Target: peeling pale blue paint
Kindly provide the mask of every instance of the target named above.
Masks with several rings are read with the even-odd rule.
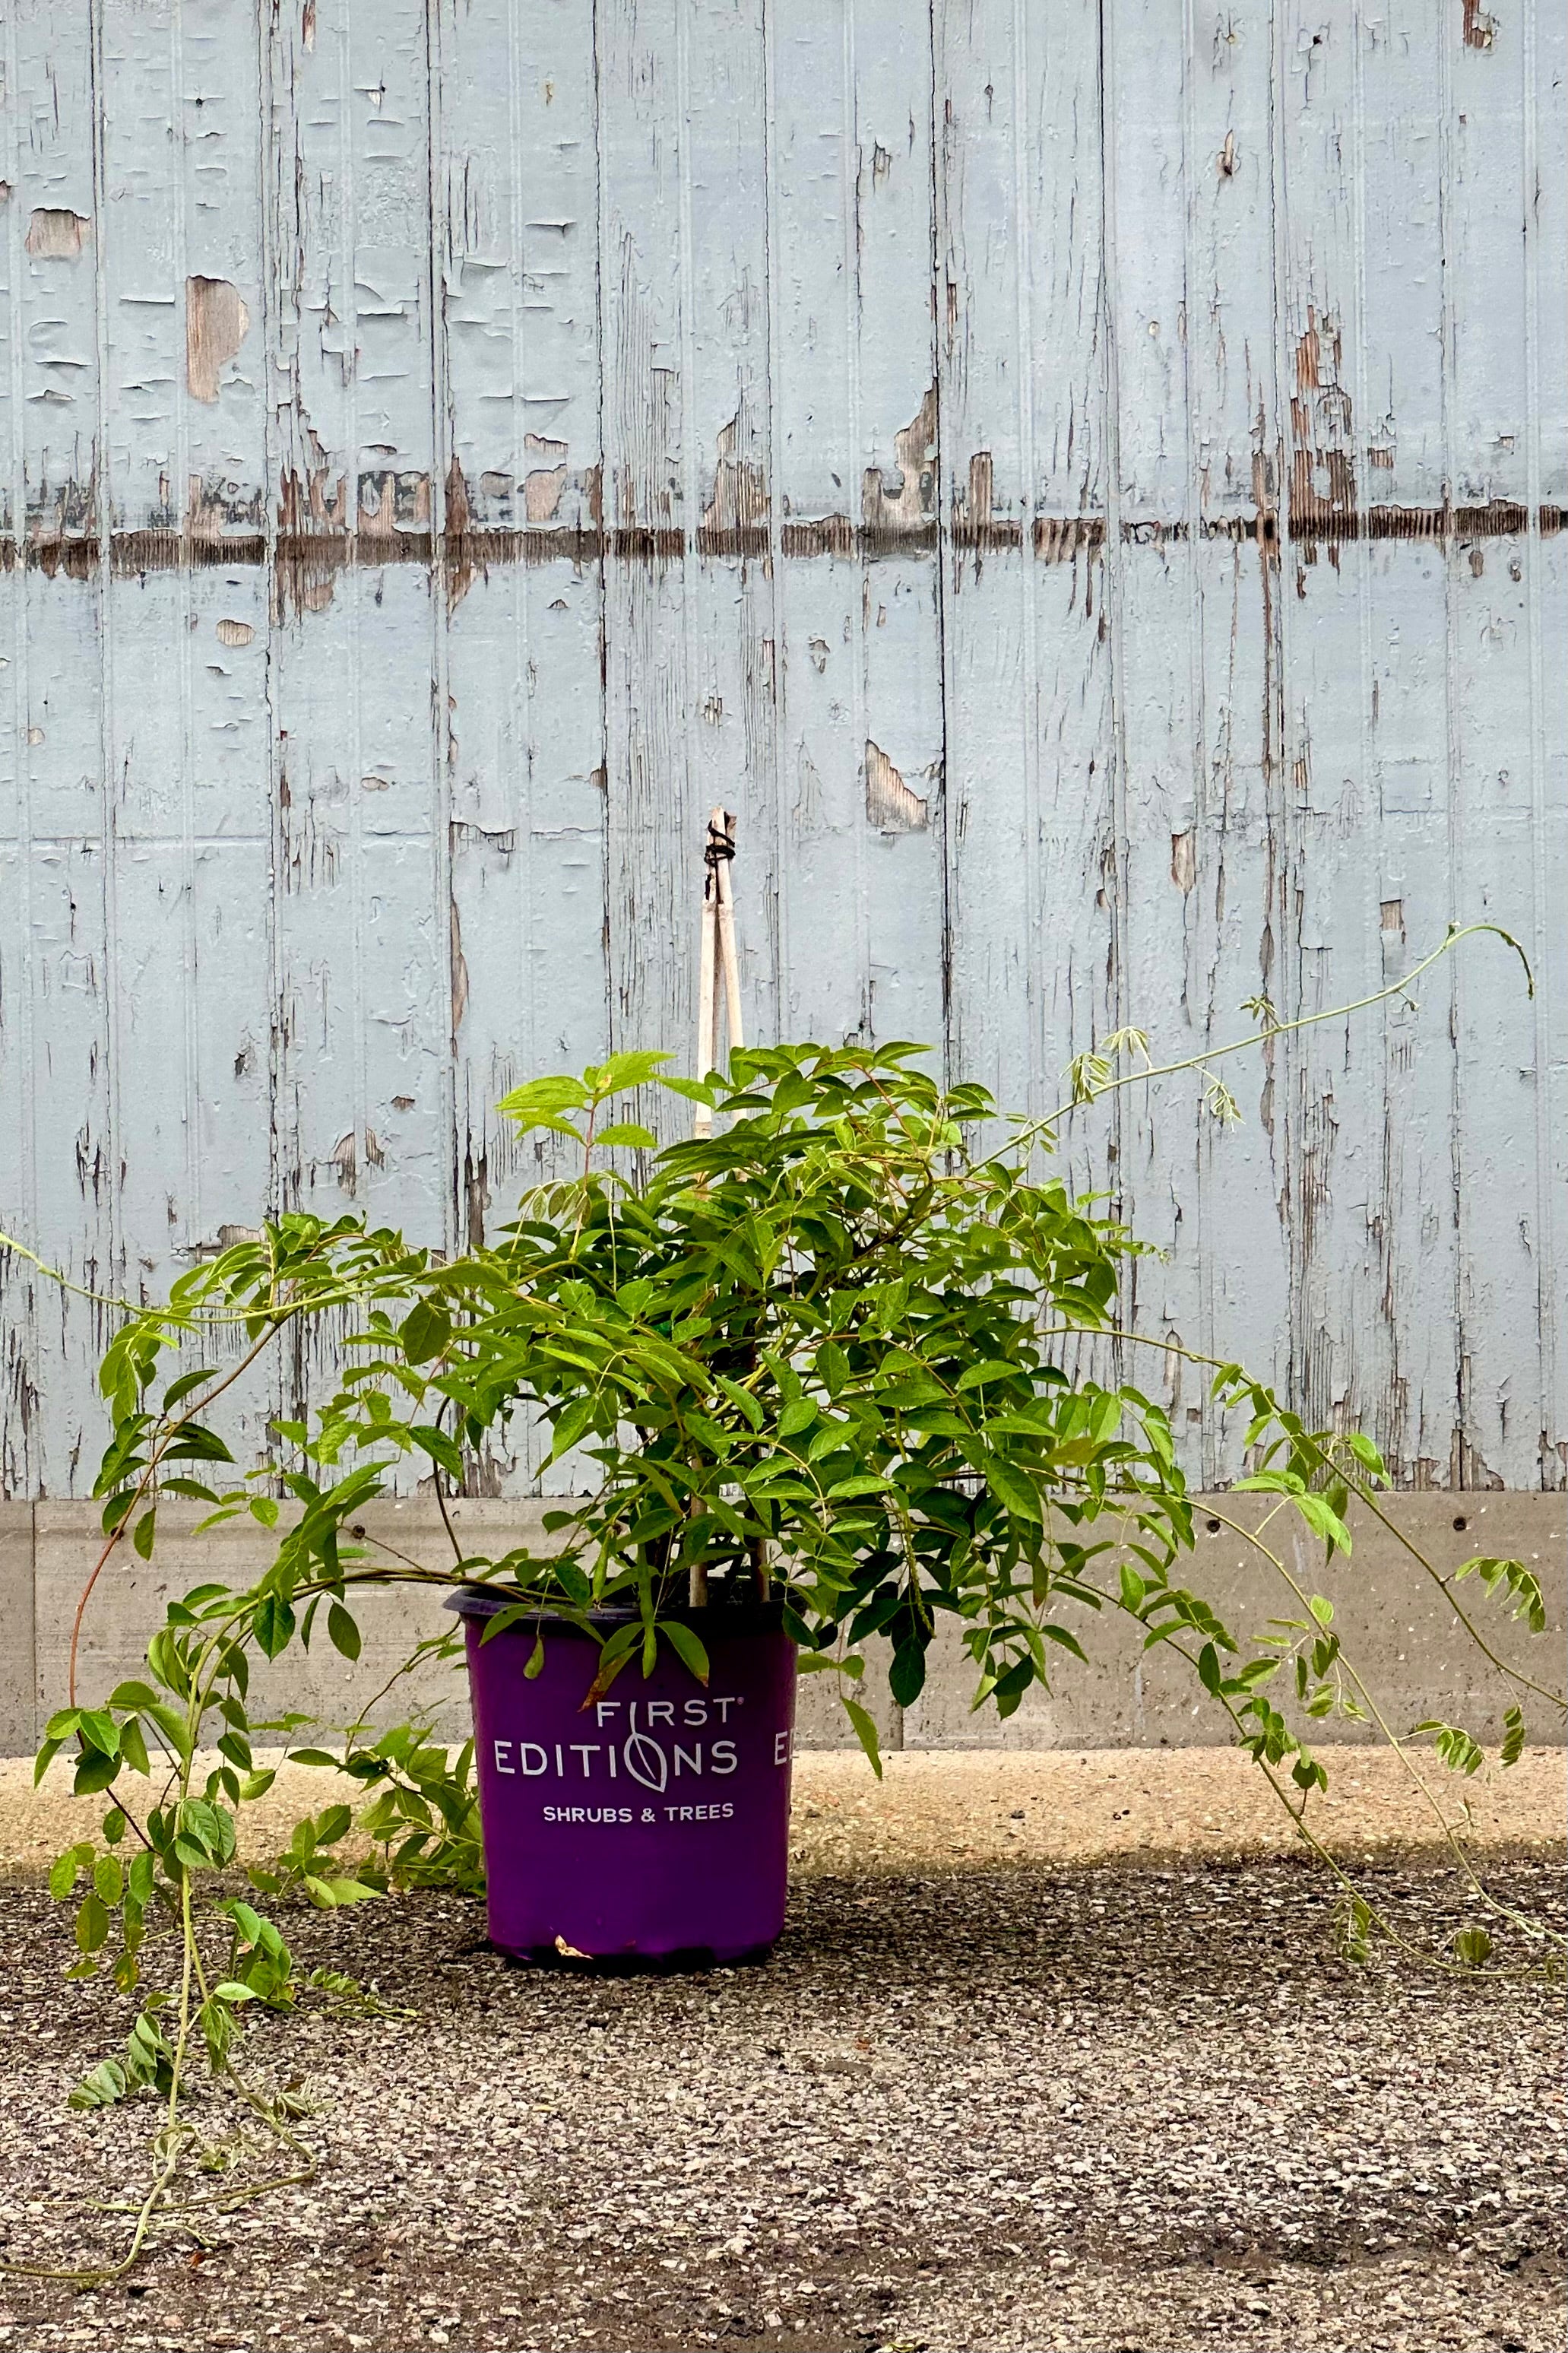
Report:
[[[1067,1124],[1066,1159],[1168,1254],[1141,1261],[1127,1309],[1142,1339],[1249,1358],[1320,1419],[1365,1421],[1414,1484],[1568,1484],[1568,1372],[1556,1334],[1568,1189],[1563,1117],[1568,598],[1563,22],[1530,0],[1478,51],[1447,14],[1343,20],[1259,0],[1209,26],[1139,0],[933,0],[914,12],[873,0],[311,0],[243,20],[216,0],[12,1],[0,30],[0,1210],[89,1288],[136,1294],[272,1208],[360,1206],[447,1248],[503,1216],[531,1169],[491,1107],[522,1073],[693,1035],[695,852],[710,806],[736,808],[747,1034],[918,1036],[1019,1107],[1047,1108],[1071,1056],[1131,1020],[1173,1057],[1235,1034],[1256,991],[1297,1012],[1384,986],[1456,917],[1506,923],[1537,967],[1533,1006],[1504,952],[1475,948],[1410,1013],[1395,1006],[1240,1066],[1241,1127],[1219,1131],[1187,1076]],[[91,1374],[110,1312],[5,1270],[5,1492],[85,1493],[102,1433]],[[1174,1347],[1125,1345],[1124,1373],[1166,1396],[1195,1472],[1213,1481],[1237,1458]],[[496,1483],[529,1483],[527,1442]]]

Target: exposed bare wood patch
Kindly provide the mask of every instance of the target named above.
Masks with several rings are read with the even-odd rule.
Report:
[[[1462,39],[1465,46],[1475,50],[1489,51],[1494,47],[1498,31],[1497,20],[1481,6],[1480,0],[1462,0]]]
[[[1297,343],[1295,355],[1296,387],[1290,404],[1292,441],[1290,501],[1293,528],[1299,517],[1304,529],[1355,514],[1356,480],[1351,398],[1342,380],[1342,340],[1339,319],[1308,305],[1307,325]]]
[[[237,354],[250,326],[249,311],[236,287],[227,280],[192,275],[186,282],[186,373],[188,387],[194,398],[211,405],[218,400],[222,370]]]
[[[424,536],[428,543],[432,523],[432,492],[429,476],[421,470],[384,470],[362,473],[358,482],[359,531],[369,538],[389,538],[395,534]]]
[[[92,219],[68,209],[40,208],[32,211],[25,241],[25,250],[34,259],[58,259],[73,260],[79,258],[85,242],[92,234]]]
[[[1089,553],[1104,546],[1105,524],[1102,517],[1091,515],[1062,517],[1037,517],[1032,541],[1037,557],[1050,564],[1071,561],[1081,553]]]
[[[221,643],[226,647],[237,649],[249,645],[254,638],[255,631],[252,625],[245,621],[225,617],[219,619],[216,626],[216,634]]]
[[[769,500],[763,463],[763,442],[748,404],[743,399],[733,418],[721,429],[711,496],[701,515],[701,543],[705,553],[753,552],[741,543],[754,539],[757,554],[765,550]]]
[[[910,424],[894,434],[895,488],[878,467],[867,469],[862,479],[862,510],[865,524],[873,532],[882,531],[902,538],[934,521],[937,411],[937,390],[933,383]]]
[[[538,527],[550,523],[555,517],[567,479],[568,444],[530,433],[525,441],[525,455],[535,462],[527,473],[523,486],[525,516],[529,525]]]
[[[445,487],[445,524],[448,536],[461,538],[469,531],[471,524],[471,508],[468,486],[460,463],[454,454],[448,468]]]
[[[956,547],[982,550],[1022,547],[1023,527],[1018,518],[996,519],[994,511],[994,460],[991,451],[982,450],[973,453],[968,465],[966,490],[954,491],[952,537]]]
[[[994,458],[989,449],[974,452],[969,462],[967,493],[960,507],[963,521],[977,528],[989,526],[993,519],[994,484]]]
[[[1470,1492],[1502,1491],[1506,1484],[1504,1478],[1488,1464],[1478,1447],[1457,1429],[1453,1434],[1447,1485]]]
[[[781,549],[785,558],[847,557],[855,553],[857,543],[856,528],[847,515],[836,514],[809,521],[784,522],[781,533]]]
[[[1310,509],[1300,512],[1293,503],[1289,516],[1293,537],[1333,543],[1359,539],[1422,539],[1462,542],[1523,535],[1531,529],[1531,511],[1521,502],[1497,499],[1483,506],[1415,508],[1380,504],[1345,514],[1326,517]],[[1563,528],[1563,511],[1544,504],[1535,513],[1535,527],[1547,536]]]
[[[280,535],[287,536],[312,532],[347,532],[350,523],[347,473],[332,471],[326,462],[325,454],[312,434],[312,457],[316,460],[303,478],[296,471],[286,471],[281,480],[279,520]]]
[[[641,563],[679,563],[687,549],[686,534],[680,529],[631,526],[620,526],[599,534],[583,534],[601,556]],[[531,534],[525,544],[531,549],[536,543]]]
[[[468,968],[463,947],[460,914],[457,902],[454,898],[449,904],[450,1023],[450,1039],[455,1050],[468,1001],[469,990]]]
[[[1195,832],[1189,829],[1171,835],[1171,874],[1173,882],[1185,895],[1194,890],[1196,879]]]
[[[342,552],[330,544],[296,541],[286,548],[280,544],[273,577],[272,611],[274,619],[286,620],[291,613],[301,615],[323,612],[332,604],[335,592],[335,573],[342,566]]]
[[[468,1247],[471,1250],[482,1249],[485,1241],[485,1219],[489,1201],[489,1155],[481,1144],[476,1150],[475,1139],[470,1135],[466,1144],[463,1166],[462,1197],[466,1213]]]
[[[265,493],[259,485],[248,490],[226,477],[204,478],[193,474],[188,480],[184,532],[193,540],[229,543],[237,536],[264,538],[266,524]]]
[[[446,537],[443,548],[448,615],[461,604],[471,585],[478,567],[469,547],[471,510],[467,481],[456,454],[449,463],[445,488],[445,512]]]
[[[865,774],[868,820],[879,831],[892,833],[924,829],[930,821],[927,799],[912,791],[889,756],[869,738],[866,744]]]

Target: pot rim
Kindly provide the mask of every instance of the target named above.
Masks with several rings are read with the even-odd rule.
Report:
[[[784,1609],[780,1599],[692,1607],[687,1602],[665,1608],[658,1612],[660,1622],[677,1621],[692,1627],[708,1638],[782,1632]],[[447,1594],[442,1607],[469,1622],[481,1622],[528,1599],[519,1589],[489,1583],[465,1583]],[[589,1640],[579,1619],[566,1614],[559,1606],[541,1602],[506,1631],[523,1633],[552,1629],[581,1640]],[[590,1625],[611,1631],[639,1620],[640,1612],[630,1607],[608,1603],[584,1611]]]

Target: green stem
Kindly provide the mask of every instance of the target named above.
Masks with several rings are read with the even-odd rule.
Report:
[[[1454,1595],[1450,1584],[1381,1506],[1376,1494],[1352,1467],[1331,1461],[1313,1436],[1304,1431],[1292,1434],[1317,1457],[1319,1469],[1342,1481],[1435,1585],[1479,1651],[1505,1679],[1543,1699],[1560,1711],[1568,1710],[1568,1696],[1542,1684],[1498,1655]],[[1233,1369],[1220,1359],[1173,1342],[1119,1327],[1105,1327],[1107,1336],[1156,1349],[1218,1372]],[[1079,1326],[1042,1326],[1041,1336],[1080,1336]],[[1255,1382],[1250,1386],[1268,1398],[1278,1419],[1281,1409],[1274,1394]]]
[[[1568,1952],[1568,1938],[1531,1921],[1495,1896],[1483,1885],[1445,1810],[1399,1736],[1394,1732],[1357,1670],[1342,1650],[1340,1657],[1343,1669],[1378,1728],[1427,1803],[1456,1861],[1479,1898],[1513,1924],[1537,1935],[1544,1934],[1548,1940]],[[1315,1621],[1308,1595],[1279,1556],[1261,1541],[1261,1536],[1223,1513],[1215,1512],[1222,1524],[1262,1553],[1291,1592],[1309,1621]]]
[[[1409,992],[1423,975],[1467,937],[1492,933],[1516,951],[1524,965],[1529,994],[1534,997],[1533,976],[1521,944],[1500,926],[1484,922],[1459,926],[1450,925],[1442,943],[1419,961],[1405,977],[1374,993],[1286,1022],[1273,1021],[1245,1036],[1191,1057],[1110,1077],[1086,1096],[1076,1097],[1047,1115],[1020,1128],[1010,1144],[988,1157],[993,1161],[1053,1130],[1072,1110],[1133,1083],[1207,1067],[1212,1061],[1327,1021],[1342,1019]]]
[[[279,1314],[226,1376],[165,1429],[156,1441],[128,1506],[108,1538],[79,1598],[72,1625],[68,1668],[68,1705],[76,1706],[76,1680],[80,1632],[86,1608],[101,1573],[150,1488],[154,1484],[160,1466],[183,1430],[202,1414],[243,1375],[304,1303],[297,1303]]]

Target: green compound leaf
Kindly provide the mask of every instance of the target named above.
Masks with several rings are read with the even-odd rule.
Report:
[[[884,1777],[877,1730],[873,1718],[862,1704],[846,1695],[841,1695],[841,1703],[877,1778],[880,1780]]]
[[[710,1678],[709,1654],[702,1641],[693,1630],[679,1620],[671,1620],[661,1622],[661,1630],[683,1663],[700,1684],[706,1687]]]

